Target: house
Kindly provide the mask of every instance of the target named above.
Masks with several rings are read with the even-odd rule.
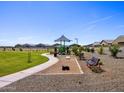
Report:
[[[113,40],[103,40],[99,43],[104,46],[108,46],[112,45]]]
[[[94,42],[92,45],[93,47],[97,47],[100,46],[100,42]]]
[[[94,43],[86,45],[83,46],[86,47],[90,47],[88,48],[96,47],[100,46],[100,42],[94,42]]]
[[[124,35],[121,35],[115,39],[112,44],[117,44],[121,47],[124,47]]]
[[[87,44],[89,45],[83,45],[83,47],[85,47],[92,48],[92,44]]]

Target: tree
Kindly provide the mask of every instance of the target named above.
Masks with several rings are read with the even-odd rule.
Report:
[[[27,46],[28,50],[28,63],[31,63],[32,62],[31,57],[31,47],[29,46]]]
[[[28,54],[28,63],[31,63],[31,51],[29,51]]]

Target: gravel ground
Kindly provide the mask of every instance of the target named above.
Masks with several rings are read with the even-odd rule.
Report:
[[[74,91],[72,92],[76,91],[77,92],[82,91],[86,92],[85,91],[95,92],[100,91],[105,92],[103,91],[109,92],[107,91],[113,92],[117,92],[124,91],[124,66],[124,59],[115,59],[108,55],[96,55],[99,56],[101,60],[101,61],[105,64],[101,67],[106,71],[102,73],[96,73],[92,72],[89,68],[87,68],[85,61],[79,61],[80,66],[81,64],[82,69],[84,72],[84,74],[70,75],[43,75],[37,74],[30,76],[26,78],[13,83],[13,84],[7,86],[0,89],[0,91],[9,91],[16,92],[14,91],[20,92],[18,91],[24,92],[28,91],[28,92],[32,91],[36,92],[41,91],[41,92],[46,91],[47,92],[54,91],[52,92],[58,91],[56,92],[63,91]],[[92,55],[89,53],[85,53],[86,60],[90,58],[91,58]]]

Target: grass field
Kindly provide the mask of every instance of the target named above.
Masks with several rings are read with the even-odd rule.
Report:
[[[18,52],[20,51],[7,51],[9,52],[5,51],[3,52],[2,50],[0,53],[0,76],[2,76],[17,72],[31,67],[35,66],[39,64],[41,64],[49,60],[47,59],[49,58],[39,55],[45,52],[44,51],[32,52],[31,53],[31,61],[29,64],[28,59],[28,52],[26,51]]]

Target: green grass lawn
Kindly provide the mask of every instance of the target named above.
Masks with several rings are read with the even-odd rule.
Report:
[[[2,76],[17,72],[31,67],[35,66],[39,64],[41,64],[49,60],[47,59],[49,58],[39,55],[43,53],[45,52],[31,52],[31,61],[29,64],[28,59],[28,52],[23,52],[25,51],[21,52],[17,51],[11,52],[13,51],[3,52],[1,50],[0,55],[0,76]]]

